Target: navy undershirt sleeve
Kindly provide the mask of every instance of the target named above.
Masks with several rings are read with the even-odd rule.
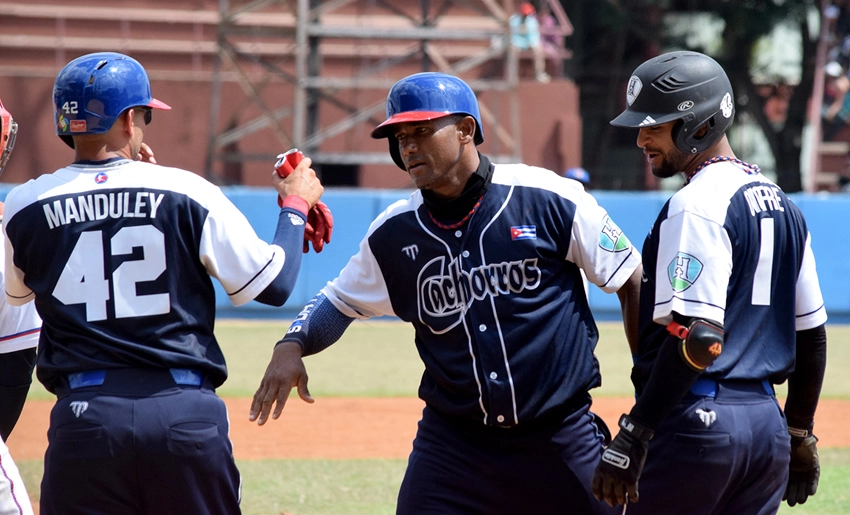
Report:
[[[306,218],[305,214],[296,209],[283,207],[280,212],[275,235],[272,243],[282,248],[285,254],[285,260],[284,265],[278,275],[254,300],[261,303],[278,307],[282,306],[290,296],[294,288],[301,265]],[[304,223],[298,224],[293,223],[291,216],[300,217]]]
[[[277,344],[287,341],[296,341],[302,347],[302,356],[308,356],[319,352],[339,340],[354,318],[344,315],[320,291],[302,310],[293,322],[286,334]]]
[[[796,362],[794,371],[788,380],[788,388],[785,411],[789,427],[811,431],[814,423],[814,417],[822,386],[826,366],[827,340],[825,325],[810,329],[796,332]]]
[[[630,413],[636,420],[655,431],[664,419],[687,393],[701,373],[693,370],[680,358],[678,348],[680,344],[679,338],[669,334],[665,339],[658,354],[648,381]]]

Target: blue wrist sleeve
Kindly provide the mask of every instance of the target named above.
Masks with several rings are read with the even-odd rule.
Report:
[[[286,334],[277,344],[287,341],[296,341],[302,348],[302,357],[318,353],[336,342],[342,335],[354,319],[343,314],[330,302],[324,294],[319,293],[305,306],[290,326]]]
[[[283,208],[280,212],[273,243],[277,245],[283,249],[286,257],[284,265],[278,275],[254,300],[261,303],[278,307],[284,304],[293,291],[301,265],[304,234],[306,219],[304,214],[294,208]],[[302,222],[297,224],[295,217]]]

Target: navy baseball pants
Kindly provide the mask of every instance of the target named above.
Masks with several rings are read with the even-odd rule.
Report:
[[[785,418],[773,394],[766,392],[762,382],[715,382],[713,392],[706,395],[688,394],[663,423],[650,442],[646,464],[639,482],[639,502],[627,506],[628,515],[678,513],[693,515],[764,515],[777,513],[787,483],[790,457],[790,439]]]
[[[225,404],[210,387],[174,384],[167,369],[155,372],[123,370],[106,372],[106,382],[102,385],[63,390],[51,412],[40,502],[42,515],[106,514],[139,515],[177,515],[240,514],[241,478],[235,464],[228,435],[229,425]]]
[[[398,515],[510,514],[560,515],[609,514],[620,512],[594,499],[590,486],[593,473],[603,450],[602,437],[592,422],[588,404],[584,405],[563,419],[555,420],[551,427],[515,434],[522,426],[512,429],[489,428],[482,425],[478,428],[458,424],[426,406],[420,422],[405,476],[400,489],[397,510]]]

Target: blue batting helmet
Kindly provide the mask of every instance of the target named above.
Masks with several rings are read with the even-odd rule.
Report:
[[[100,134],[108,131],[122,112],[129,108],[143,106],[160,109],[172,109],[168,105],[152,97],[147,73],[139,62],[126,55],[110,52],[100,52],[82,56],[68,63],[59,73],[54,84],[54,100],[56,132],[67,144],[73,148],[72,135],[93,134]]]
[[[411,75],[400,80],[391,88],[388,94],[386,106],[387,119],[372,131],[371,137],[377,139],[388,138],[390,153],[395,163],[402,169],[406,169],[399,153],[398,143],[390,126],[406,122],[432,120],[455,114],[471,115],[477,123],[473,142],[478,145],[484,141],[480,112],[477,99],[471,88],[460,78],[443,73],[425,72]]]

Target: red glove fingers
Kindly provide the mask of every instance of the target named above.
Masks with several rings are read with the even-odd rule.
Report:
[[[305,228],[305,240],[309,240],[312,244],[315,251],[318,253],[322,251],[325,244],[330,242],[333,228],[333,218],[330,210],[324,202],[319,201],[308,213],[308,219]]]

